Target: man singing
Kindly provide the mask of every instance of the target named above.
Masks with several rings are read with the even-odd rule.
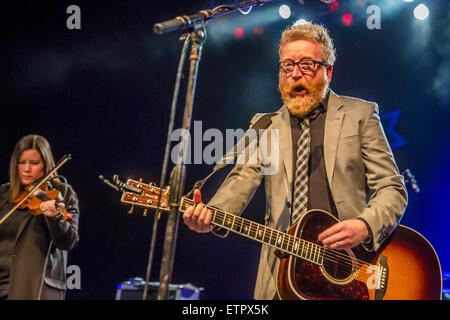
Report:
[[[361,244],[368,251],[376,251],[399,223],[407,204],[407,192],[380,122],[377,104],[355,98],[337,95],[329,88],[336,56],[333,42],[324,26],[310,23],[301,23],[288,28],[282,34],[279,50],[279,88],[284,105],[275,113],[267,130],[279,129],[279,168],[275,174],[263,176],[260,163],[236,165],[208,204],[227,212],[238,215],[242,213],[264,177],[266,201],[265,225],[284,232],[310,209],[322,209],[332,214],[341,221],[319,233],[318,241],[328,248],[340,250],[349,249]],[[255,299],[277,299],[277,275],[279,260],[274,253],[276,248],[263,244],[254,294]],[[198,232],[212,232],[223,237],[228,233],[223,229],[211,227],[211,211],[201,203],[200,190],[195,190],[194,201],[200,204],[188,208],[182,217],[189,228]],[[264,115],[258,114],[251,120],[252,125]]]

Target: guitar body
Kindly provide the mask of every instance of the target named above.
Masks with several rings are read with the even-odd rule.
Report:
[[[280,260],[278,275],[278,293],[281,299],[306,299],[310,300],[325,299],[343,299],[372,300],[376,299],[395,300],[420,300],[441,299],[442,291],[442,275],[439,260],[431,244],[420,234],[409,228],[399,225],[377,252],[367,252],[361,245],[349,250],[325,250],[322,263],[316,264],[291,255],[284,255]],[[333,215],[321,210],[310,210],[287,233],[291,235],[321,245],[317,239],[319,234],[326,229],[339,221]]]

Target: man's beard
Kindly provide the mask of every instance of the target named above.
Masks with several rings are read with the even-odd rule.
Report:
[[[325,79],[321,79],[319,82],[312,86],[307,85],[301,81],[299,81],[292,85],[288,86],[282,86],[280,83],[279,87],[281,94],[282,99],[285,104],[292,115],[302,117],[309,114],[310,112],[324,100],[328,87],[328,83]],[[302,96],[293,96],[296,87],[301,86],[305,88],[307,95],[306,101]]]

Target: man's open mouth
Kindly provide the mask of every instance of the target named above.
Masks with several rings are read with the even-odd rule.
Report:
[[[295,87],[294,86],[293,93],[296,95],[305,95],[307,92],[306,88],[300,85]]]

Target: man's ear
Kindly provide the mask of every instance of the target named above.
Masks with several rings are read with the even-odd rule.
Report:
[[[332,75],[333,69],[333,65],[329,65],[331,64],[327,65],[326,70],[328,82],[331,82]]]

